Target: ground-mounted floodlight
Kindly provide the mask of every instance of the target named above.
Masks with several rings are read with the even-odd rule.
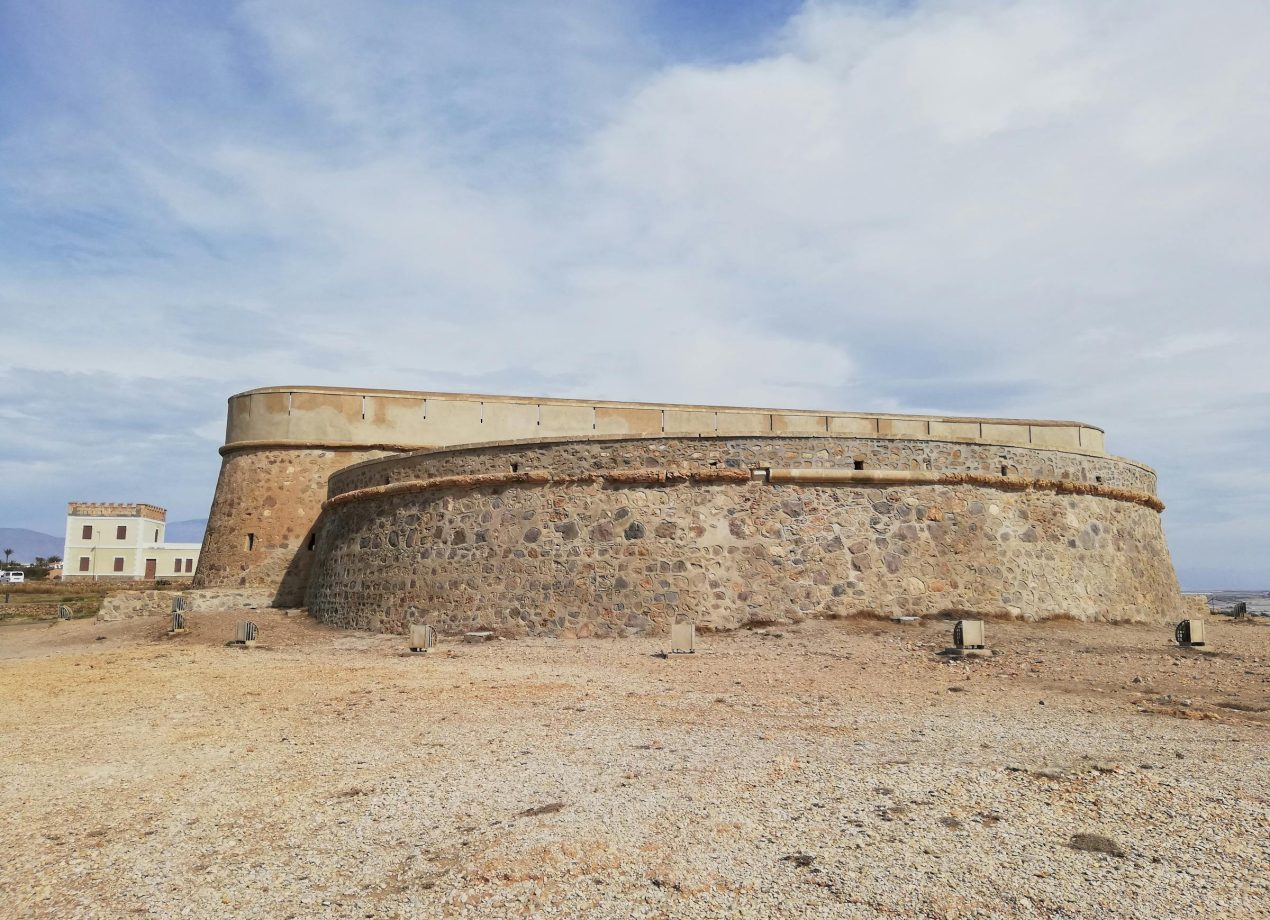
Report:
[[[675,622],[671,626],[671,643],[670,653],[675,654],[690,654],[695,653],[695,623],[691,621]]]
[[[258,626],[253,622],[245,621],[237,624],[235,642],[246,647],[254,647],[258,634]]]
[[[409,647],[411,652],[418,653],[427,653],[435,647],[436,641],[436,632],[430,625],[422,624],[410,624],[410,630]]]
[[[992,654],[986,647],[984,624],[982,620],[960,620],[955,625],[953,631],[953,647],[945,650],[942,654],[949,658],[966,657],[986,657]]]
[[[184,613],[187,609],[185,598],[181,596],[177,596],[172,600],[171,611],[173,614],[180,613]]]
[[[185,618],[183,613],[179,611],[173,611],[171,615],[171,625],[170,634],[177,634],[184,633],[186,629]]]
[[[1197,619],[1187,619],[1179,622],[1175,628],[1175,638],[1179,646],[1186,647],[1202,647],[1206,646],[1205,627],[1205,621]]]
[[[59,620],[71,620],[73,616],[70,606],[64,605],[59,605],[57,609],[57,616]]]
[[[983,620],[960,620],[955,624],[953,632],[953,645],[960,649],[982,650],[986,648],[984,625]]]

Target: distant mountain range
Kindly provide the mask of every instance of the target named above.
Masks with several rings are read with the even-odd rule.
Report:
[[[23,528],[0,528],[0,550],[13,549],[10,561],[26,564],[31,563],[36,557],[61,556],[64,546],[63,538]]]
[[[63,554],[64,538],[23,528],[0,528],[0,550],[12,549],[11,561],[28,564],[36,558]],[[169,522],[165,531],[165,540],[170,543],[201,543],[207,524],[206,519],[193,519],[184,521]]]

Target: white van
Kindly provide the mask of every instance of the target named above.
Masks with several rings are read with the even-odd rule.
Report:
[[[25,579],[25,572],[8,570],[0,573],[0,583],[12,583],[10,584],[24,583]]]

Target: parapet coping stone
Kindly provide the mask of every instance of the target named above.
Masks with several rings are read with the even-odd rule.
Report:
[[[312,386],[268,386],[240,392],[229,397],[229,401],[251,395],[307,393],[339,395],[354,395],[396,398],[430,398],[461,401],[473,400],[525,405],[541,404],[617,408],[652,409],[788,415],[832,416],[850,418],[879,418],[948,422],[964,422],[1055,427],[1083,427],[1106,433],[1100,426],[1072,420],[1059,420],[911,414],[904,413],[782,408],[726,405],[665,403],[557,397],[546,397],[385,389]]]

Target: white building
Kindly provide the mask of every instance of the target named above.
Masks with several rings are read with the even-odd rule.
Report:
[[[68,506],[67,525],[63,561],[64,580],[109,578],[124,580],[190,580],[194,575],[201,545],[196,543],[164,543],[166,510],[147,504],[72,502]]]

